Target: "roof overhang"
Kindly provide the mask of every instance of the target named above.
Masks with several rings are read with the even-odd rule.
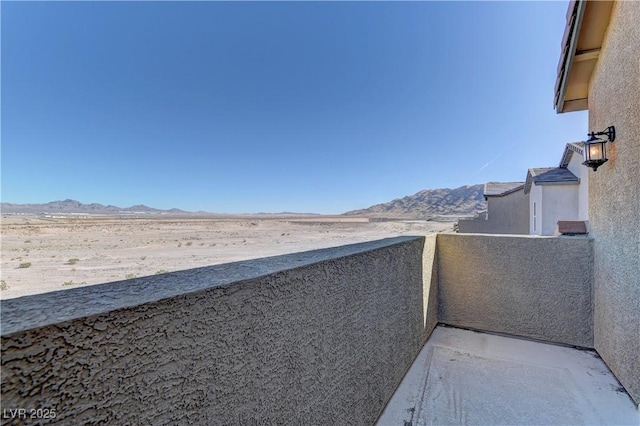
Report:
[[[485,194],[484,196],[486,201],[489,198],[497,198],[506,196],[512,194],[521,190],[523,190],[524,186],[524,183],[517,188],[512,189],[504,192],[500,194]]]
[[[534,184],[538,186],[548,186],[569,185],[579,185],[580,183],[580,179],[578,178],[577,180],[569,181],[549,181],[535,182],[534,180]]]
[[[485,182],[483,193],[486,202],[488,198],[497,197],[503,197],[509,195],[518,191],[522,190],[524,186],[524,182]],[[499,189],[494,188],[491,186],[499,186]]]
[[[585,155],[583,147],[580,142],[575,142],[573,143],[567,143],[560,162],[559,167],[566,168],[571,160],[572,154],[576,153],[581,156]]]
[[[559,185],[580,185],[580,179],[567,169],[560,167],[555,168],[531,168],[528,170],[526,180],[524,184],[524,195],[528,194],[531,190],[532,186]]]
[[[558,66],[555,90],[554,105],[557,113],[585,110],[588,108],[588,95],[590,79],[598,59],[609,23],[614,1],[572,0],[569,5],[567,13],[567,22],[561,46],[562,51]]]
[[[572,185],[580,185],[580,179],[575,180],[571,181],[547,181],[537,182],[533,180],[529,175],[524,187],[524,193],[525,195],[530,193],[532,186],[549,186]]]

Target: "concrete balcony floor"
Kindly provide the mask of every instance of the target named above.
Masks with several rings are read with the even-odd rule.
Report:
[[[607,424],[640,426],[640,412],[596,352],[448,327],[438,326],[418,356],[379,419],[377,425],[398,425],[402,426],[458,424],[486,425],[495,424],[575,425],[579,424],[598,425]]]

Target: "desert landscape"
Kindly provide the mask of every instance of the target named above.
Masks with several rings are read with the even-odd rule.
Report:
[[[2,242],[0,297],[4,299],[134,278],[216,264],[337,246],[402,235],[422,235],[453,230],[453,220],[376,220],[358,216],[218,215],[160,215],[120,216],[80,215],[3,215],[1,228]]]

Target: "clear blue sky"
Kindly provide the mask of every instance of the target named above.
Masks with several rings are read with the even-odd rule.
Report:
[[[529,167],[556,166],[566,143],[587,138],[587,112],[557,115],[553,108],[554,84],[568,2],[186,2],[1,2],[2,202],[35,203],[69,198],[124,207],[140,203],[154,207],[236,213],[282,211],[340,213],[412,194],[420,190],[496,181],[521,181]]]

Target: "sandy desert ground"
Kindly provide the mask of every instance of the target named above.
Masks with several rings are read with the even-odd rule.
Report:
[[[402,235],[421,235],[452,230],[452,221],[402,221],[370,222],[367,218],[347,217],[260,217],[97,217],[57,218],[34,216],[3,216],[1,227],[1,285],[0,298],[4,299],[144,276],[228,262],[330,247]]]

